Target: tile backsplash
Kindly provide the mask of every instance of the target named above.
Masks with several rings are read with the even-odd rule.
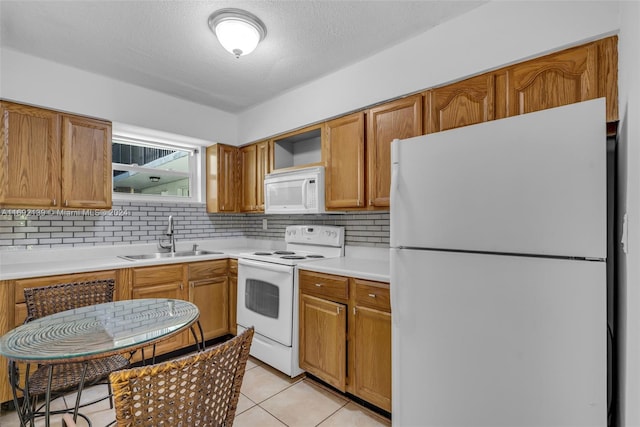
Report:
[[[82,210],[46,210],[0,209],[0,250],[38,249],[43,248],[131,244],[155,242],[165,235],[168,215],[173,215],[175,222],[175,235],[177,240],[189,240],[242,237],[282,241],[286,225],[307,224],[345,226],[345,244],[357,246],[389,247],[389,212],[361,212],[342,214],[306,215],[224,214],[207,214],[205,204],[193,203],[189,204],[130,202],[116,201],[110,211]],[[267,219],[267,229],[263,230],[263,219]]]

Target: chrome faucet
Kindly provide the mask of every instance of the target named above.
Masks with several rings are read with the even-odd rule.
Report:
[[[168,222],[167,229],[165,234],[169,237],[169,243],[166,245],[162,243],[162,239],[158,244],[158,246],[163,249],[169,249],[172,253],[176,252],[176,242],[174,234],[174,221],[173,216],[170,215],[168,218]]]

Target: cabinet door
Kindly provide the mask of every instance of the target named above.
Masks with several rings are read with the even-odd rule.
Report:
[[[340,390],[345,392],[346,376],[346,333],[347,329],[346,316],[346,306],[344,305],[302,294],[300,298],[300,338],[299,361],[300,367]]]
[[[237,276],[229,277],[229,332],[233,335],[237,335],[237,287],[238,281]]]
[[[439,88],[431,89],[425,93],[425,133],[432,133],[488,121],[494,119],[495,77],[493,73],[488,73]]]
[[[240,211],[245,212],[251,212],[257,210],[257,148],[256,143],[243,147],[239,150],[241,179],[241,192]]]
[[[110,208],[112,203],[111,123],[107,122],[80,117],[64,115],[62,119],[62,193],[63,207],[82,208]]]
[[[364,128],[364,112],[359,112],[327,122],[325,129],[325,142],[324,147],[327,164],[325,176],[326,192],[325,196],[327,208],[360,208],[365,207],[365,151]]]
[[[1,336],[13,329],[13,315],[11,307],[14,303],[12,296],[13,294],[13,289],[12,282],[8,281],[0,281],[0,336]],[[5,402],[12,399],[12,390],[8,380],[8,360],[4,357],[0,356],[0,402]]]
[[[207,203],[207,212],[235,212],[237,204],[236,200],[236,196],[238,185],[236,176],[237,164],[237,156],[238,148],[221,144],[217,144],[206,148],[206,181]]]
[[[265,175],[271,172],[273,163],[273,159],[271,147],[271,143],[268,141],[263,141],[256,144],[257,153],[256,154],[256,210],[264,212],[264,181]]]
[[[229,276],[229,330],[232,335],[237,335],[237,286],[238,282],[237,278],[238,270],[238,259],[229,259],[228,278]]]
[[[598,53],[597,44],[593,43],[515,65],[507,69],[508,81],[508,115],[513,116],[597,98],[599,94],[598,85]]]
[[[354,383],[355,387],[354,394],[371,403],[387,411],[391,411],[391,313],[359,306],[355,310],[355,322],[353,335],[354,343]]]
[[[220,186],[221,202],[220,211],[229,212],[233,212],[237,211],[237,180],[236,176],[237,164],[237,147],[221,146],[220,151],[221,151],[220,158],[221,163],[220,168],[221,173],[220,180],[221,178]]]
[[[422,135],[422,95],[415,95],[375,107],[368,111],[367,120],[367,134],[368,184],[368,204],[372,207],[389,207],[389,202],[391,179],[390,148],[393,139],[402,139]]]
[[[0,136],[0,206],[23,207],[51,207],[56,208],[61,206],[60,173],[61,152],[60,145],[60,116],[56,112],[7,102],[0,102],[1,113]]]
[[[189,282],[189,301],[193,303],[199,308],[200,314],[199,320],[204,333],[205,340],[207,340],[225,335],[229,332],[229,316],[228,312],[229,300],[228,281],[227,277],[220,277],[220,278],[195,281]],[[192,335],[189,342],[195,343]]]
[[[134,287],[132,293],[133,299],[152,298],[184,299],[184,287],[182,281],[177,281],[152,286]],[[188,344],[190,331],[185,331],[161,341],[156,344],[156,355],[163,354],[183,347]],[[152,355],[151,351],[151,347],[145,349],[145,357],[149,357]],[[134,356],[134,360],[140,360],[142,354],[138,353]]]
[[[184,285],[185,281],[185,273],[183,268],[183,264],[166,265],[134,268],[132,274],[132,299],[145,298],[162,298],[187,300],[188,295]],[[188,343],[190,331],[186,331],[160,342],[156,346],[156,353],[157,355],[178,349],[184,346]],[[145,349],[145,356],[149,357],[152,354]],[[139,360],[141,354],[137,354],[135,360]]]

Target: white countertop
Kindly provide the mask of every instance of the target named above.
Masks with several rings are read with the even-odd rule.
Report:
[[[133,255],[157,252],[157,246],[153,244],[125,245],[82,247],[63,249],[50,249],[7,251],[0,251],[0,280],[11,280],[24,278],[76,273],[156,265],[231,258],[237,258],[238,254],[264,249],[284,249],[284,242],[252,239],[213,239],[207,240],[178,242],[176,250],[181,251],[191,250],[194,244],[198,244],[198,250],[218,251],[223,253],[198,256],[153,259],[132,261],[119,257],[125,255]]]
[[[0,251],[0,280],[5,280],[116,269],[156,265],[231,258],[237,258],[239,254],[258,250],[283,249],[285,242],[243,238],[217,239],[183,242],[178,242],[177,251],[191,250],[195,243],[200,250],[218,251],[222,254],[130,261],[119,256],[157,252],[156,244],[81,247],[66,249],[50,249],[7,251]],[[322,260],[299,264],[299,268],[308,270],[378,281],[389,282],[389,249],[346,246],[345,257]]]
[[[298,264],[298,269],[352,277],[368,280],[386,282],[390,282],[389,254],[389,249],[359,247],[347,247],[345,251],[345,256],[343,257],[303,263]]]

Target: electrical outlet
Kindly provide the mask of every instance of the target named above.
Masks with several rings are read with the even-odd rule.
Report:
[[[268,225],[267,220],[265,217],[262,221],[262,229],[264,230],[268,230]]]

